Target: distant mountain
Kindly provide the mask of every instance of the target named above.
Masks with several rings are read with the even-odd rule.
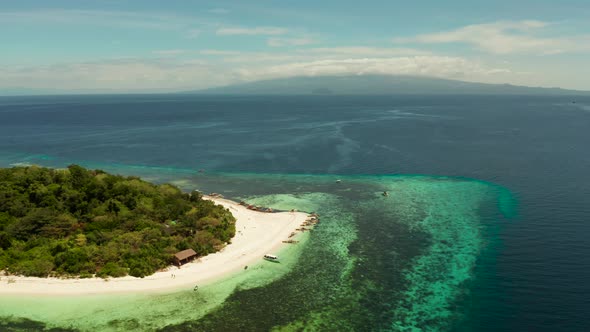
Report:
[[[275,79],[252,82],[188,92],[183,93],[210,94],[246,95],[316,95],[320,94],[343,95],[398,95],[421,94],[454,94],[515,95],[590,95],[588,91],[567,90],[559,88],[545,88],[518,86],[507,84],[494,84],[476,83],[445,79],[424,77],[408,76],[359,75],[355,76],[332,76],[298,77]]]
[[[492,84],[468,82],[446,79],[415,76],[365,75],[351,75],[349,76],[332,76],[296,77],[264,80],[193,91],[184,91],[180,93],[185,94],[240,95],[410,95],[417,94],[456,95],[460,94],[475,95],[571,95],[590,96],[590,91],[569,90],[558,88],[546,88],[519,86],[507,84]],[[78,89],[73,90],[14,87],[0,88],[0,96],[57,95],[104,94],[148,94],[179,93],[168,89]]]

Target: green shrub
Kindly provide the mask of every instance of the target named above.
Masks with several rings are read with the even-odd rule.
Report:
[[[117,277],[129,274],[140,277],[146,276],[170,264],[173,254],[177,251],[192,248],[199,254],[204,254],[217,250],[235,234],[235,220],[229,211],[208,201],[203,200],[199,194],[187,195],[171,184],[154,185],[134,177],[111,175],[99,170],[89,171],[75,164],[64,170],[57,170],[33,166],[0,169],[0,269],[31,276],[66,275]]]

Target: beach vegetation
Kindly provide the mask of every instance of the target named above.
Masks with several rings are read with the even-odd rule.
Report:
[[[228,210],[202,198],[200,194],[187,194],[171,184],[152,184],[135,177],[112,175],[100,170],[89,170],[77,165],[72,165],[65,169],[52,169],[34,166],[0,169],[0,269],[10,274],[41,277],[53,276],[66,277],[118,277],[129,275],[140,277],[149,275],[172,264],[174,253],[191,247],[200,256],[220,250],[235,234],[235,219]]]

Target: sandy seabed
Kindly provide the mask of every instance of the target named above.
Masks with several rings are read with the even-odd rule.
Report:
[[[0,294],[25,295],[79,295],[168,291],[172,289],[192,288],[209,283],[227,276],[261,260],[266,253],[274,253],[283,245],[283,241],[288,239],[290,234],[302,225],[307,218],[307,214],[302,212],[289,212],[267,213],[250,210],[236,202],[216,197],[205,197],[229,209],[236,219],[236,234],[231,243],[220,251],[198,259],[179,268],[172,266],[165,270],[143,278],[127,277],[104,279],[100,278],[74,279],[42,278],[33,277],[3,276],[0,280]]]

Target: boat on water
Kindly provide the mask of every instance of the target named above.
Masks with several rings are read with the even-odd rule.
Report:
[[[264,259],[270,261],[275,262],[279,262],[279,260],[278,256],[270,254],[265,254],[264,257]]]

